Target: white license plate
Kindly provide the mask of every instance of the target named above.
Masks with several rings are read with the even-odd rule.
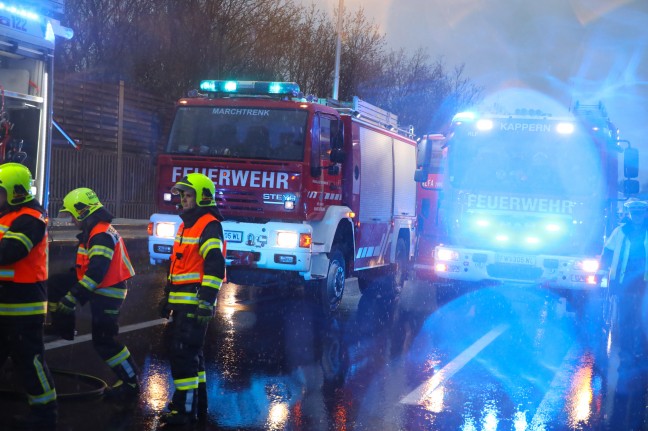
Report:
[[[535,265],[536,261],[535,256],[520,255],[510,254],[499,254],[496,256],[496,260],[501,263],[510,264],[531,265]]]
[[[235,243],[239,243],[242,242],[242,238],[243,232],[239,231],[226,231],[228,230],[224,231],[224,239],[229,242]]]

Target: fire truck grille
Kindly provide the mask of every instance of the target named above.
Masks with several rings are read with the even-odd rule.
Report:
[[[216,197],[216,202],[219,209],[226,212],[231,211],[240,211],[260,213],[263,212],[263,208],[262,204],[253,193],[237,191],[225,191],[219,193]]]
[[[543,269],[527,265],[521,265],[497,263],[495,264],[487,265],[487,272],[489,276],[496,278],[525,281],[533,281],[539,279],[542,274],[542,270]]]

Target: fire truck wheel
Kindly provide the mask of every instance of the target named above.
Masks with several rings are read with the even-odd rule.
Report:
[[[396,245],[395,262],[392,284],[392,292],[388,293],[398,294],[401,291],[408,276],[408,262],[409,264],[407,245],[403,238],[399,238]]]
[[[339,247],[334,245],[329,254],[330,261],[326,279],[322,280],[319,285],[317,293],[321,302],[323,310],[326,314],[329,314],[337,309],[341,300],[344,291],[346,275],[346,266],[344,255],[342,251]]]

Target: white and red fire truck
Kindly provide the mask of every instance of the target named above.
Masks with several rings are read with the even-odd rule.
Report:
[[[46,209],[48,204],[49,160],[51,149],[53,78],[53,56],[56,36],[72,38],[72,30],[61,26],[59,20],[63,15],[65,1],[8,0],[0,3],[0,163],[9,162],[19,162],[29,167],[34,177],[33,192]]]
[[[555,117],[537,110],[521,110],[512,114],[465,112],[456,115],[444,140],[439,136],[421,141],[418,157],[422,160],[416,177],[424,198],[437,197],[429,206],[421,223],[421,232],[433,232],[432,238],[419,244],[416,267],[434,269],[435,276],[455,286],[460,282],[477,283],[532,283],[567,292],[588,291],[600,285],[598,256],[602,250],[604,239],[618,223],[618,204],[622,191],[627,196],[638,192],[639,184],[635,179],[638,174],[638,153],[629,143],[618,139],[617,132],[601,105],[577,106],[564,116]],[[623,190],[619,190],[618,167],[620,152],[625,160]]]
[[[149,227],[149,252],[152,265],[168,260],[179,221],[176,208],[178,199],[169,192],[175,181],[192,172],[202,172],[215,182],[218,207],[226,219],[223,225],[227,247],[228,281],[245,283],[285,283],[305,281],[322,302],[326,311],[334,310],[342,297],[347,277],[356,276],[362,291],[377,275],[393,274],[391,285],[397,288],[404,282],[407,264],[413,252],[416,230],[416,184],[412,179],[416,166],[416,144],[410,131],[399,130],[396,116],[356,98],[350,103],[322,100],[306,101],[295,83],[244,81],[202,81],[198,92],[178,102],[166,152],[158,157],[159,213],[151,216]]]

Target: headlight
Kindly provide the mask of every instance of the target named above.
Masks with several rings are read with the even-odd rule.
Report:
[[[600,265],[598,260],[592,259],[586,259],[581,261],[577,261],[575,265],[576,268],[589,273],[594,273],[598,271]]]
[[[298,244],[299,238],[298,234],[295,232],[289,232],[281,231],[277,233],[277,246],[284,248],[296,248]]]
[[[437,259],[442,261],[457,260],[459,259],[459,255],[458,252],[451,250],[442,248],[437,250]]]
[[[162,238],[175,238],[175,223],[171,222],[160,222],[155,224],[155,235]]]

